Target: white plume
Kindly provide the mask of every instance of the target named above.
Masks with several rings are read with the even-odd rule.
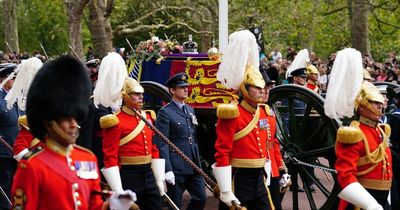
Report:
[[[26,105],[26,99],[30,85],[37,72],[41,68],[43,64],[41,60],[35,57],[33,57],[26,60],[22,60],[21,64],[19,64],[15,72],[18,72],[15,80],[12,87],[7,94],[5,98],[7,105],[7,109],[11,109],[13,105],[17,102],[18,107],[21,111],[25,111]]]
[[[259,66],[259,52],[258,47],[255,36],[248,30],[243,30],[232,33],[229,37],[229,42],[224,54],[223,53],[222,61],[219,67],[217,74],[217,78],[222,84],[228,88],[239,89],[244,77],[245,69],[247,64],[251,65],[258,70]]]
[[[363,69],[361,53],[353,48],[347,48],[338,52],[331,71],[324,107],[326,115],[332,118],[341,123],[340,118],[345,117],[352,117],[354,114],[355,104],[354,106],[355,100],[361,90],[361,86],[363,81]]]
[[[286,80],[289,76],[290,77],[291,72],[297,69],[301,68],[305,68],[307,67],[307,63],[310,61],[309,57],[309,53],[308,49],[303,49],[298,52],[293,61],[288,68],[286,72]]]
[[[110,52],[109,54],[102,59],[99,69],[98,78],[93,94],[94,94],[94,103],[96,106],[100,104],[106,107],[112,107],[114,108],[121,105],[122,101],[121,92],[125,79],[128,75],[127,70],[125,63],[123,59],[119,54],[114,52]]]

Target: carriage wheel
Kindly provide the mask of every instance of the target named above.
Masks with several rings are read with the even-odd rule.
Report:
[[[300,206],[299,200],[308,199],[309,207],[309,209],[337,209],[338,201],[337,195],[340,191],[334,171],[324,171],[319,168],[313,168],[306,165],[318,166],[329,169],[334,169],[335,155],[334,147],[336,136],[336,132],[339,126],[336,121],[331,119],[324,114],[324,99],[307,88],[295,85],[282,85],[271,89],[270,93],[269,102],[274,110],[277,117],[277,135],[282,148],[282,153],[292,179],[291,194],[287,194],[283,199],[283,204],[291,203],[294,210],[308,208],[307,206]],[[298,192],[298,190],[300,180],[306,193]],[[316,192],[311,192],[310,185],[316,186]],[[284,201],[291,198],[292,202]]]
[[[164,105],[169,102],[170,102],[172,98],[166,87],[156,82],[150,81],[141,81],[140,84],[142,85],[145,90],[144,99],[145,103],[143,108],[146,109],[150,109],[155,111],[156,112]]]

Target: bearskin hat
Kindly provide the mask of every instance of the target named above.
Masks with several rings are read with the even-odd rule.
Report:
[[[42,140],[43,140],[46,134],[46,130],[43,122],[55,120],[65,117],[69,117],[74,116],[78,122],[86,118],[88,111],[90,92],[91,94],[91,84],[84,65],[79,61],[69,56],[62,56],[43,65],[34,78],[30,87],[27,98],[26,111],[28,122],[30,126],[30,130],[34,136]]]

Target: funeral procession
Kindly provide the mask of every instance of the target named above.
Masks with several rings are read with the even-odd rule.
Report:
[[[172,0],[0,0],[0,127],[0,210],[400,210],[400,54],[400,0],[196,0],[190,1]]]

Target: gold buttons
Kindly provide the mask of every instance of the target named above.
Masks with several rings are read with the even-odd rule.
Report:
[[[77,190],[79,187],[78,183],[74,183],[73,185],[73,189]]]
[[[78,198],[79,197],[79,193],[77,192],[75,192],[74,195],[75,198]]]
[[[79,200],[76,202],[77,206],[81,206],[82,204],[83,203]]]
[[[73,171],[75,171],[75,166],[71,166],[70,169]]]

